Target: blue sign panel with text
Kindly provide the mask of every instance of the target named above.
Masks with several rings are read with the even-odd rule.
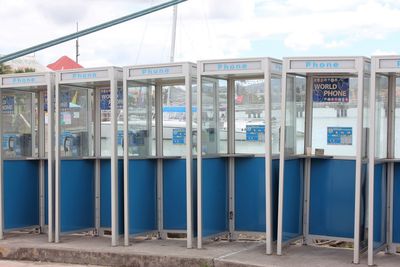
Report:
[[[328,127],[327,130],[327,141],[328,145],[352,145],[352,137],[353,133],[352,131],[352,127]]]
[[[316,102],[345,102],[345,103],[349,102],[349,78],[340,78],[331,77],[327,78],[315,78],[313,81],[313,101]]]

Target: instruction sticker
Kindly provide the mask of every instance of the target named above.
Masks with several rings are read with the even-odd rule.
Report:
[[[265,126],[263,125],[246,125],[246,141],[261,141],[261,142],[265,140]]]
[[[13,114],[14,112],[15,101],[15,97],[14,96],[10,96],[4,95],[2,99],[2,110],[3,114]]]
[[[327,130],[327,141],[328,145],[352,145],[352,137],[353,133],[352,131],[352,127],[328,127]]]
[[[177,145],[180,144],[185,144],[186,130],[185,128],[174,128],[173,130],[173,134],[172,138],[173,144]]]
[[[349,102],[349,78],[339,78],[332,77],[328,78],[315,78],[313,81],[313,102],[342,102],[346,103]]]
[[[111,110],[111,93],[109,88],[102,88],[104,89],[100,89],[100,107],[101,111],[107,111]],[[123,107],[123,92],[122,88],[118,88],[117,91],[117,107],[118,109],[122,109]]]

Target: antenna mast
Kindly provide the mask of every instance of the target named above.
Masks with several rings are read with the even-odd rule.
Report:
[[[79,39],[77,36],[76,41],[76,63],[78,63],[78,59],[80,55],[79,52]],[[76,32],[80,31],[79,30],[79,24],[80,23],[76,22]]]
[[[175,50],[175,44],[176,34],[177,16],[177,5],[174,5],[173,8],[173,18],[172,33],[171,44],[170,61],[172,63],[174,62]]]

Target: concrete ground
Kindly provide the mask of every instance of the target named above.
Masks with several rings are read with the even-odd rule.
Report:
[[[0,267],[29,267],[33,266],[46,267],[97,267],[93,265],[80,265],[70,264],[47,262],[40,262],[26,261],[6,260],[0,260]]]
[[[204,243],[204,248],[200,250],[196,249],[186,249],[186,240],[133,240],[130,247],[121,246],[117,247],[110,247],[111,238],[105,237],[75,236],[63,236],[61,244],[48,243],[46,235],[29,234],[27,235],[6,235],[5,240],[0,240],[0,259],[8,261],[0,261],[0,266],[71,266],[70,264],[112,266],[209,266],[224,267],[230,266],[234,267],[245,266],[302,266],[306,267],[313,266],[352,266],[352,251],[344,249],[321,248],[310,246],[291,246],[284,250],[284,256],[265,256],[265,243],[261,241],[237,241],[233,242],[221,241],[209,241]],[[377,255],[375,261],[378,266],[387,267],[400,266],[400,255],[386,255],[382,253]],[[367,261],[366,255],[362,255],[361,265],[366,266]],[[48,265],[44,262],[55,262],[64,264],[56,265],[52,263]],[[18,262],[10,261],[8,260],[18,260]],[[22,262],[26,260],[31,262]]]

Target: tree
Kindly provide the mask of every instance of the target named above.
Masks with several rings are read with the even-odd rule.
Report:
[[[0,74],[9,74],[13,72],[12,68],[8,65],[6,65],[2,63],[0,63]]]
[[[22,73],[35,72],[35,69],[30,67],[26,67],[24,68],[20,68],[15,70],[14,73]]]

